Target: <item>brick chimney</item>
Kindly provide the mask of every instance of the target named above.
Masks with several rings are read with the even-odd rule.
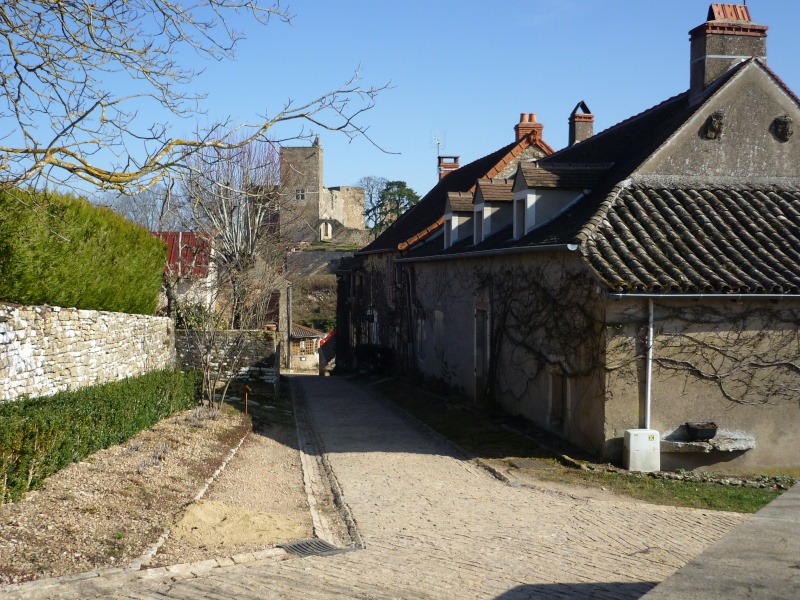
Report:
[[[515,135],[515,140],[519,141],[527,135],[532,134],[533,140],[541,140],[542,138],[543,125],[536,122],[536,113],[521,113],[519,123],[514,127]]]
[[[569,116],[569,146],[587,139],[593,135],[594,116],[589,109],[585,102],[581,100]]]
[[[691,96],[696,97],[712,83],[737,64],[752,57],[757,57],[766,62],[766,36],[767,26],[754,24],[751,20],[747,6],[730,4],[711,4],[706,22],[690,31],[691,54],[690,87]]]
[[[459,156],[438,156],[438,165],[439,181],[443,178],[449,173],[459,168]]]

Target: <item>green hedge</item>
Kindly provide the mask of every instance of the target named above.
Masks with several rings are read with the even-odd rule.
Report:
[[[36,488],[50,475],[72,462],[78,461],[95,451],[126,441],[142,430],[149,428],[163,418],[196,404],[200,396],[200,376],[196,373],[182,373],[170,370],[154,372],[126,380],[59,393],[55,395],[0,404],[0,503],[17,499],[30,488]]]
[[[68,195],[48,193],[24,196],[25,203],[20,200],[21,192],[0,192],[0,300],[25,305],[47,305],[138,314],[152,314],[156,308],[166,256],[166,245],[145,229],[108,209],[93,206],[87,200]]]

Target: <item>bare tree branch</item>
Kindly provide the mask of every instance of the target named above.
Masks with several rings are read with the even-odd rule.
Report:
[[[373,107],[375,98],[385,87],[361,86],[358,72],[341,86],[299,106],[290,101],[277,113],[249,124],[234,126],[229,122],[213,124],[195,139],[172,138],[165,123],[142,123],[139,111],[154,105],[180,117],[197,113],[203,97],[187,87],[200,72],[185,68],[177,61],[180,51],[190,50],[213,61],[231,58],[242,34],[230,28],[230,17],[244,15],[263,25],[274,19],[289,23],[291,15],[279,0],[266,5],[256,0],[203,0],[178,4],[164,0],[105,0],[99,4],[68,0],[23,0],[0,4],[0,179],[0,189],[68,185],[72,180],[132,194],[162,182],[170,172],[183,170],[187,158],[207,148],[226,150],[265,137],[277,123],[300,121],[302,126],[289,135],[294,139],[310,136],[302,124],[372,140],[358,118]],[[120,95],[105,82],[114,80],[124,74],[132,84],[130,91]]]

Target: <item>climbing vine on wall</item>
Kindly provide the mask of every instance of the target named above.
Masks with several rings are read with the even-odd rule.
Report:
[[[644,380],[648,338],[647,300],[623,300],[622,310],[609,310],[612,302],[585,270],[563,259],[544,261],[456,261],[437,269],[416,265],[414,271],[415,284],[409,302],[422,317],[434,306],[446,306],[472,297],[485,299],[491,311],[490,359],[486,395],[499,393],[517,399],[527,396],[539,375],[548,369],[557,370],[571,378],[604,378],[607,398],[619,384],[636,385]],[[683,376],[684,389],[713,386],[724,399],[737,404],[775,404],[800,401],[800,309],[750,300],[743,302],[722,299],[714,302],[658,300],[655,305],[653,371],[655,380]]]

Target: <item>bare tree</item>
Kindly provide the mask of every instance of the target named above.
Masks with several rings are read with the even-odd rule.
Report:
[[[212,249],[212,262],[216,271],[217,287],[228,288],[230,325],[235,329],[261,325],[252,321],[252,317],[263,313],[258,310],[251,315],[250,310],[253,303],[268,302],[279,281],[287,246],[280,237],[281,199],[278,184],[279,167],[278,154],[271,143],[251,141],[228,149],[209,147],[195,154],[187,161],[188,175],[184,181],[183,198],[192,212],[195,232],[210,242]]]
[[[154,108],[165,109],[174,115],[186,116],[197,112],[204,95],[192,92],[190,85],[198,73],[179,64],[180,51],[188,50],[210,59],[230,59],[242,35],[231,28],[230,17],[246,15],[264,26],[272,19],[288,22],[292,16],[279,0],[264,5],[260,0],[206,0],[195,3],[175,3],[162,0],[108,0],[102,3],[38,0],[3,2],[0,12],[0,189],[41,189],[85,182],[101,188],[135,193],[159,183],[170,171],[181,170],[189,157],[208,148],[227,150],[264,136],[279,122],[298,122],[298,126],[287,139],[303,138],[310,134],[302,124],[342,132],[349,136],[367,135],[357,118],[372,107],[374,98],[383,88],[360,86],[358,73],[338,88],[303,103],[287,102],[281,109],[246,124],[214,123],[193,139],[171,138],[167,123],[152,123],[141,118]],[[129,86],[124,93],[107,86],[122,74]]]
[[[279,183],[279,159],[275,146],[268,142],[248,141],[227,149],[208,147],[192,155],[186,162],[187,171],[181,186],[182,210],[192,216],[192,231],[210,247],[210,261],[207,280],[201,283],[208,300],[202,304],[178,300],[178,325],[185,329],[203,377],[203,395],[207,402],[221,402],[244,365],[244,356],[254,341],[273,334],[264,330],[280,328],[279,298],[286,293],[287,281],[281,276],[288,246],[280,236],[280,220],[283,215]]]
[[[176,182],[172,180],[144,190],[133,196],[118,192],[110,192],[104,197],[103,202],[115,211],[129,220],[139,224],[151,232],[178,231],[185,229],[191,229],[191,214],[186,213],[178,195],[175,190]]]

